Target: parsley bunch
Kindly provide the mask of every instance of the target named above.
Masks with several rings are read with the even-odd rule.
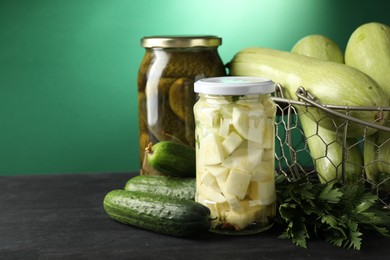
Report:
[[[307,176],[298,179],[294,181],[289,181],[285,175],[278,175],[276,181],[276,185],[279,207],[276,221],[283,231],[279,238],[290,239],[295,245],[307,248],[308,240],[312,237],[323,238],[329,243],[339,247],[350,248],[361,250],[363,231],[374,231],[386,237],[390,238],[390,209],[383,208],[383,205],[376,204],[378,196],[366,190],[363,183],[351,185],[329,184],[323,184],[310,181]]]

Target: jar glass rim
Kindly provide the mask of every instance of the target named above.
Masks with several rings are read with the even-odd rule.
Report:
[[[178,48],[201,47],[216,47],[222,45],[222,38],[218,37],[214,35],[192,35],[170,36],[150,36],[141,38],[141,43],[142,47],[149,48],[154,48],[158,47],[163,48]]]

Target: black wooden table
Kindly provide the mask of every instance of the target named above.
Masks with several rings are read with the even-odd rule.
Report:
[[[246,236],[225,236],[211,233],[197,239],[185,239],[166,236],[139,229],[113,221],[104,212],[102,202],[105,194],[111,190],[123,187],[128,179],[136,175],[136,173],[101,173],[99,174],[34,175],[6,177],[0,177],[0,259],[214,259],[305,259],[309,258],[318,259],[389,259],[390,251],[390,240],[376,236],[363,238],[363,246],[361,251],[343,249],[328,244],[322,240],[310,241],[308,249],[297,247],[288,240],[279,239],[276,230],[269,230],[261,234]]]

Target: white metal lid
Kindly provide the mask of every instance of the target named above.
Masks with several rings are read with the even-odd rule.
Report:
[[[267,94],[275,92],[275,83],[271,80],[265,78],[257,77],[231,76],[227,76],[225,77],[220,77],[204,78],[199,80],[195,82],[194,87],[194,91],[198,93],[214,95],[237,95],[260,94]]]

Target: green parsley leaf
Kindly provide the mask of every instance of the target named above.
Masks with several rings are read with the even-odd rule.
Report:
[[[313,237],[322,238],[329,243],[338,247],[349,248],[360,250],[362,244],[364,232],[369,231],[374,231],[383,236],[390,238],[390,210],[384,208],[377,203],[378,196],[366,190],[363,183],[357,183],[353,185],[342,185],[337,183],[328,185],[313,181],[307,176],[291,181],[285,175],[278,175],[276,179],[276,189],[279,206],[276,221],[283,231],[279,237],[285,239],[290,239],[293,244],[302,247],[307,248],[309,239]]]
[[[337,188],[335,188],[333,184],[329,184],[323,188],[318,197],[319,200],[322,201],[329,203],[338,203],[343,195],[343,193]]]

